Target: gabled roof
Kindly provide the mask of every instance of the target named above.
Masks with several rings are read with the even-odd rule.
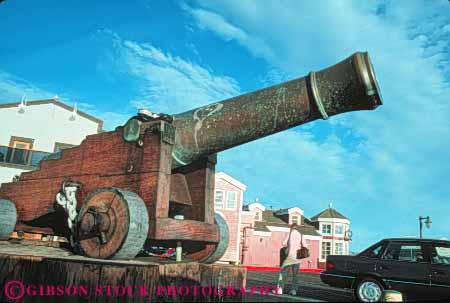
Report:
[[[254,226],[254,230],[258,231],[262,231],[269,232],[269,229],[265,226],[267,226],[265,222],[256,221]]]
[[[292,213],[296,213],[296,212],[301,214],[302,216],[304,213],[304,211],[298,207],[289,207],[291,208],[286,208],[280,209],[276,211],[275,212],[276,215],[287,215]]]
[[[317,231],[314,226],[309,225],[305,224],[304,225],[300,225],[299,228],[301,234],[306,235],[317,236],[321,236]]]
[[[320,218],[332,218],[343,219],[350,220],[343,215],[333,208],[327,208],[327,209],[312,217],[311,216],[311,221],[316,221]]]
[[[305,224],[314,225],[314,222],[309,219],[305,217],[303,218],[305,223]]]
[[[240,182],[234,178],[227,174],[223,172],[217,172],[215,176],[216,180],[219,179],[221,179],[235,186],[243,191],[246,191],[246,185]]]
[[[61,102],[57,99],[46,99],[42,100],[26,101],[26,106],[32,106],[49,104],[53,104],[58,106],[69,111],[73,111],[75,109],[74,108],[66,104]],[[95,117],[77,109],[77,113],[78,115],[91,121],[98,124],[98,131],[99,133],[102,129],[103,125],[103,121]],[[0,109],[4,108],[8,108],[17,107],[20,105],[20,102],[15,102],[13,103],[6,103],[0,104]]]
[[[255,221],[255,230],[268,231],[267,226],[280,227],[284,227],[289,228],[290,226],[289,224],[275,215],[277,211],[271,210],[264,210],[262,216],[262,221]],[[299,229],[302,234],[306,235],[317,236],[321,235],[316,231],[315,227],[305,222],[303,225],[299,225]]]
[[[283,212],[288,213],[286,212],[290,209],[288,208],[283,208],[273,211],[276,213],[285,213]]]
[[[253,202],[246,205],[243,205],[243,210],[248,211],[250,211],[256,208],[258,208],[262,210],[263,212],[266,208],[261,203],[257,202]]]
[[[276,211],[270,210],[264,210],[262,214],[262,221],[264,221],[270,223],[277,223],[286,224],[288,223],[275,215]]]
[[[286,223],[272,223],[268,222],[256,221],[254,226],[254,230],[259,231],[270,231],[270,227],[280,227],[291,228],[289,227],[291,226]],[[314,226],[313,226],[305,224],[303,225],[299,225],[298,228],[301,234],[305,235],[316,236],[321,236],[317,231]]]

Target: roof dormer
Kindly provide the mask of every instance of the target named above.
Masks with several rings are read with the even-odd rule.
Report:
[[[255,199],[255,202],[252,203],[248,205],[247,206],[248,211],[252,212],[254,215],[254,220],[257,221],[262,221],[263,219],[263,212],[264,212],[266,208],[260,203],[258,199]]]
[[[299,225],[302,225],[304,220],[303,221],[304,212],[303,210],[297,207],[293,207],[289,208],[281,209],[275,212],[275,215],[284,221],[289,224],[291,224],[295,223]]]

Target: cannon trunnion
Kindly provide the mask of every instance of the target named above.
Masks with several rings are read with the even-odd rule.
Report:
[[[192,260],[211,263],[221,258],[225,252],[228,244],[228,227],[222,217],[214,212],[214,178],[217,152],[320,118],[326,119],[332,115],[355,110],[374,109],[382,103],[373,70],[367,53],[357,53],[340,63],[329,68],[292,81],[176,115],[145,116],[141,115],[132,118],[124,125],[113,131],[88,136],[80,145],[63,151],[41,162],[39,170],[23,173],[18,182],[2,184],[0,188],[0,215],[4,209],[6,224],[0,223],[0,237],[5,237],[14,230],[68,237],[75,252],[94,258],[133,258],[146,246],[158,246],[173,247],[182,243],[184,256]]]

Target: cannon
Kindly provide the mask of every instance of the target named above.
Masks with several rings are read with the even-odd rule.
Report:
[[[224,219],[214,212],[214,183],[216,156],[218,152],[318,119],[327,119],[331,116],[350,111],[375,109],[382,101],[372,65],[368,53],[358,52],[336,65],[281,84],[174,115],[157,115],[143,111],[112,131],[87,136],[79,146],[64,150],[41,161],[39,169],[23,173],[17,182],[2,184],[0,188],[0,237],[7,238],[13,231],[63,236],[69,239],[74,251],[87,257],[105,259],[132,259],[148,245],[171,247],[181,244],[186,258],[200,262],[209,263],[217,261],[224,254],[228,244],[228,228]]]

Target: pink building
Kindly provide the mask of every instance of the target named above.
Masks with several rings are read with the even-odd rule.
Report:
[[[297,223],[300,227],[300,231],[306,242],[310,252],[310,257],[301,261],[301,269],[314,269],[323,268],[326,256],[332,254],[348,254],[349,249],[350,235],[349,229],[350,221],[330,206],[325,210],[309,219],[304,214],[302,208],[296,207],[274,210],[267,208],[257,200],[247,205],[243,205],[243,196],[246,186],[225,173],[216,173],[215,200],[215,211],[224,217],[228,224],[230,241],[227,251],[220,261],[224,262],[237,263],[250,266],[280,267],[280,251],[283,241],[290,231],[290,224]]]
[[[241,262],[245,265],[275,267],[279,267],[280,263],[280,251],[283,241],[290,231],[290,224],[297,223],[300,227],[300,231],[306,242],[310,253],[310,257],[301,261],[301,268],[305,268],[314,269],[318,268],[318,259],[319,257],[321,236],[316,230],[314,226],[308,223],[308,220],[304,216],[304,211],[297,207],[276,210],[266,209],[259,201],[245,206],[242,218],[242,237]]]
[[[240,233],[243,194],[246,189],[245,185],[228,175],[222,172],[220,172],[215,174],[215,212],[223,216],[228,224],[229,232],[229,243],[228,248],[220,261],[238,264],[240,261],[240,254],[239,256],[240,249],[241,237]]]

